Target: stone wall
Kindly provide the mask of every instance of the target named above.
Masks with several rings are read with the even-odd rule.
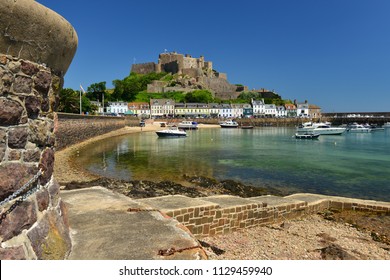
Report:
[[[248,198],[244,198],[226,195],[196,198],[190,198],[178,195],[138,200],[149,207],[157,209],[162,208],[163,213],[175,219],[186,227],[197,237],[202,237],[210,235],[224,234],[236,231],[241,229],[278,223],[281,223],[287,220],[321,212],[328,209],[347,210],[370,212],[381,214],[390,213],[390,203],[340,197],[311,194],[295,194],[287,197],[267,196],[263,196]],[[170,207],[166,208],[169,203]]]
[[[71,250],[71,243],[66,208],[59,195],[59,186],[53,178],[55,134],[57,125],[55,111],[57,96],[63,84],[63,79],[77,49],[78,37],[72,25],[58,14],[35,1],[27,0],[2,0],[0,7],[0,47],[0,244],[0,259],[64,259]]]
[[[90,138],[97,136],[122,128],[126,126],[135,126],[140,124],[138,118],[124,117],[96,116],[81,115],[61,113],[58,113],[58,128],[56,134],[56,149],[59,150],[71,145],[78,143]]]
[[[148,74],[152,73],[157,72],[156,69],[156,64],[153,62],[149,62],[151,63],[134,64],[132,65],[131,72],[133,72],[139,74]]]
[[[52,72],[50,68],[43,65],[6,55],[0,53],[0,190],[1,212],[0,237],[1,246],[0,251],[0,259],[62,259],[69,253],[71,245],[65,205],[59,197],[59,186],[53,178],[55,133],[56,127],[55,107],[57,94],[62,85],[63,79]]]

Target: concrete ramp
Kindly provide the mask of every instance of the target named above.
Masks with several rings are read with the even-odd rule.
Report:
[[[206,254],[197,241],[189,231],[175,220],[150,207],[135,201],[123,195],[115,193],[101,187],[88,188],[61,192],[61,196],[67,206],[73,246],[68,259],[77,260],[144,260],[177,259],[185,260],[206,259]]]

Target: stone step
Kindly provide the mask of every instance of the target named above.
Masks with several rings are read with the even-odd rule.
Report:
[[[157,209],[161,211],[166,213],[168,212],[179,211],[183,209],[192,208],[196,207],[197,208],[203,208],[207,209],[214,208],[218,208],[219,206],[218,204],[209,201],[202,198],[191,198],[186,196],[180,195],[168,195],[170,196],[152,197],[154,198],[137,199],[137,201],[152,208]]]
[[[274,207],[290,205],[294,205],[303,206],[307,205],[307,203],[301,200],[293,198],[286,197],[282,197],[270,195],[265,195],[267,196],[262,196],[247,198],[247,200],[252,201],[250,202],[261,204],[259,203],[267,204],[264,206],[270,207]]]
[[[71,231],[71,237],[73,241],[73,247],[68,259],[77,260],[145,260],[178,259],[186,259],[190,260],[201,259],[206,259],[207,257],[198,242],[190,232],[175,220],[165,216],[159,211],[138,211],[142,209],[151,209],[147,205],[101,187],[88,188],[61,192],[61,197],[67,205],[69,217],[69,224]],[[159,255],[160,250],[168,250],[172,248],[176,250],[173,255]]]

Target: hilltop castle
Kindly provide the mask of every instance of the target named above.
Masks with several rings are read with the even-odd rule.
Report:
[[[198,89],[205,89],[209,90],[217,97],[224,99],[229,99],[236,98],[246,88],[230,84],[227,80],[227,75],[224,73],[219,73],[213,69],[213,63],[209,61],[205,61],[204,57],[194,58],[190,55],[185,55],[174,52],[168,53],[161,53],[158,59],[158,63],[151,62],[132,65],[131,72],[139,74],[159,73],[162,72],[170,73],[177,76],[173,87],[169,82],[155,81],[148,86],[148,92],[157,92],[180,91],[186,92]]]

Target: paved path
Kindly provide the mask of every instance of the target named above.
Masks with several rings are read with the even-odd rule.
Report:
[[[175,220],[165,216],[157,211],[128,212],[128,209],[144,209],[148,207],[123,195],[115,193],[101,187],[94,187],[85,189],[66,191],[61,191],[61,196],[67,205],[73,247],[68,259],[79,260],[123,260],[184,259],[203,259],[207,258],[203,250],[193,236]],[[173,248],[180,251],[165,257],[158,254],[160,250],[165,250]],[[198,247],[182,251],[179,249]]]

